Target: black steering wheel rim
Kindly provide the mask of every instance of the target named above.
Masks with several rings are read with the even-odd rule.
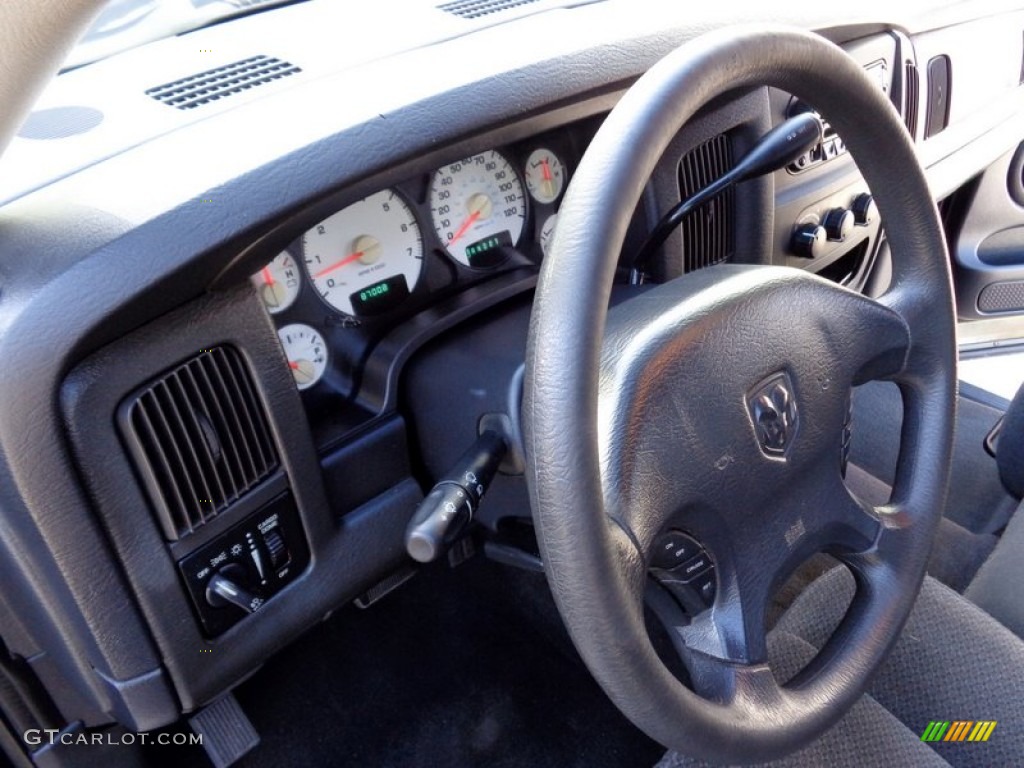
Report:
[[[611,698],[634,723],[664,745],[701,758],[736,761],[766,760],[800,748],[840,718],[854,703],[896,639],[912,607],[943,504],[948,477],[955,406],[955,321],[948,261],[939,220],[913,146],[892,106],[855,61],[818,35],[785,27],[750,26],[713,32],[689,42],[654,67],[629,90],[596,135],[574,177],[561,208],[558,234],[541,272],[530,326],[523,416],[531,502],[548,579],[565,624],[588,667]],[[779,297],[808,296],[825,317],[832,301],[900,337],[900,359],[868,371],[851,369],[843,385],[881,377],[897,381],[904,398],[903,438],[892,504],[876,514],[881,520],[877,545],[849,560],[865,598],[852,608],[841,628],[807,673],[784,690],[776,685],[758,654],[738,665],[730,695],[712,702],[685,688],[659,660],[644,629],[642,599],[650,539],[624,518],[613,464],[634,436],[620,424],[610,432],[598,417],[616,375],[609,365],[632,332],[626,312],[608,327],[619,348],[610,350],[605,336],[608,298],[629,219],[650,174],[674,135],[701,107],[725,93],[767,85],[780,88],[815,105],[844,138],[878,202],[894,257],[893,284],[879,303],[799,277],[770,272],[729,276],[743,285],[729,294],[730,318],[743,317],[749,305],[773,301],[757,283],[771,284]],[[718,299],[708,296],[710,276],[687,276],[673,313],[686,304],[714,319]],[[822,332],[821,352],[833,336],[871,336],[854,324]],[[664,328],[668,312],[640,321],[644,335]],[[675,354],[670,343],[654,350],[659,359]],[[715,669],[729,666],[730,653],[723,653]],[[681,330],[664,334],[679,341]]]

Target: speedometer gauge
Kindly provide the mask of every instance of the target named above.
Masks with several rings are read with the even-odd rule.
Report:
[[[357,202],[328,218],[306,233],[303,238],[303,257],[312,282],[325,301],[334,308],[349,315],[368,316],[391,310],[407,298],[417,284],[421,271],[423,252],[421,232],[409,205],[392,190],[384,190]]]
[[[451,164],[436,171],[431,182],[429,198],[433,222],[437,235],[451,256],[464,265],[477,268],[494,266],[505,258],[500,246],[514,246],[521,237],[526,216],[526,209],[522,185],[512,166],[501,154],[492,150]]]

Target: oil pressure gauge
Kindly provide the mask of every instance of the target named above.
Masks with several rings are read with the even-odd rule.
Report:
[[[304,324],[295,323],[284,326],[277,332],[283,347],[298,390],[309,389],[321,379],[326,370],[328,357],[327,348],[320,334],[313,328]]]
[[[547,204],[553,203],[560,195],[563,189],[565,180],[565,166],[549,148],[539,148],[531,152],[526,162],[524,173],[528,190],[535,200],[540,203]]]

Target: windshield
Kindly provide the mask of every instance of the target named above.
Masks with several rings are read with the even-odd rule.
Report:
[[[65,70],[86,64],[145,43],[197,29],[222,20],[298,1],[294,0],[110,0],[93,24],[73,49],[63,65]]]

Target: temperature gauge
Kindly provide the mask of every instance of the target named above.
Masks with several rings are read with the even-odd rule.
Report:
[[[298,390],[305,390],[318,382],[326,371],[327,363],[327,348],[320,334],[309,326],[297,323],[287,325],[278,330],[278,335],[283,347]]]
[[[251,278],[256,287],[265,306],[270,313],[275,314],[282,312],[294,303],[300,289],[300,270],[289,252],[283,251]]]
[[[537,148],[527,158],[524,174],[527,187],[530,193],[537,202],[544,204],[553,203],[560,195],[563,189],[565,180],[565,166],[552,151],[546,148]]]

